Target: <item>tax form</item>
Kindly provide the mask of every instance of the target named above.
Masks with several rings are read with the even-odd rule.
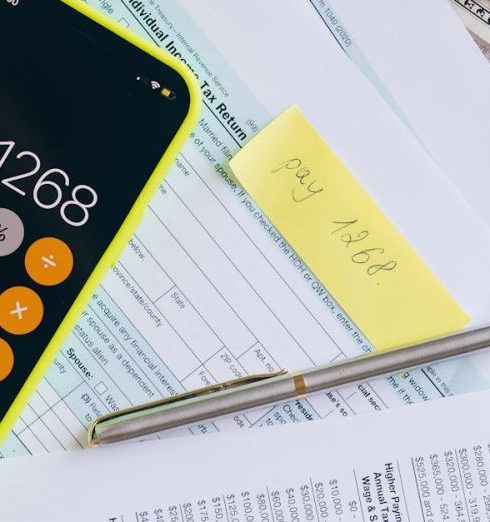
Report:
[[[325,420],[244,432],[195,437],[191,440],[178,438],[28,458],[10,459],[0,463],[0,493],[3,517],[10,522],[29,520],[114,522],[323,521],[404,522],[481,521],[490,519],[490,443],[488,418],[482,413],[488,409],[490,394],[489,390],[454,398],[345,419]]]
[[[189,3],[187,13],[178,3],[149,0],[89,0],[91,4],[183,60],[198,75],[205,102],[201,120],[150,205],[140,227],[90,303],[0,452],[2,457],[83,447],[87,426],[99,415],[179,392],[250,374],[309,367],[359,355],[372,349],[371,344],[233,178],[226,164],[245,142],[291,102],[298,102],[318,129],[363,182],[477,324],[488,301],[480,282],[489,276],[490,240],[478,217],[449,186],[420,147],[328,35],[310,9],[295,7],[275,29],[280,38],[270,43],[270,21],[281,14],[280,2],[236,5],[237,16],[246,22],[238,27],[222,9]],[[260,410],[190,427],[181,433],[205,433],[325,418],[345,417],[488,387],[490,366],[486,358],[471,358],[410,372]],[[328,49],[329,69],[317,67],[302,58],[315,49]],[[262,56],[252,59],[245,27],[254,27],[253,44],[262,48]],[[291,20],[311,30],[298,41],[291,40]],[[282,81],[293,63],[295,82]],[[434,201],[451,208],[451,212],[435,212]],[[406,205],[407,198],[417,202],[417,217],[414,221],[414,206]],[[458,248],[454,248],[453,237],[458,237]]]

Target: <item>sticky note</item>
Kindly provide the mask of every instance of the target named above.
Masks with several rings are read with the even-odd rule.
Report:
[[[385,350],[447,334],[464,326],[470,319],[368,193],[296,107],[290,107],[255,137],[231,160],[230,165],[239,181],[296,252],[378,350]]]

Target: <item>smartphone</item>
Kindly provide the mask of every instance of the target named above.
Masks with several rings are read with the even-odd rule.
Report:
[[[200,99],[196,79],[185,65],[78,0],[0,0],[0,411],[0,440],[6,436],[106,271],[129,239],[151,196],[197,120]]]

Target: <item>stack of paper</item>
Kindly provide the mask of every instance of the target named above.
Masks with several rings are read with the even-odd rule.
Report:
[[[405,4],[388,0],[285,2],[253,0],[230,7],[216,0],[203,3],[183,1],[186,10],[177,4],[159,0],[112,0],[110,15],[180,58],[197,74],[205,102],[198,126],[148,209],[146,216],[121,258],[103,282],[1,452],[2,457],[84,446],[85,429],[99,415],[160,397],[257,372],[272,372],[281,368],[300,369],[361,354],[374,348],[345,308],[345,311],[269,220],[264,210],[239,186],[227,163],[256,133],[285,109],[294,103],[470,318],[472,326],[487,322],[490,310],[490,287],[487,285],[490,261],[486,139],[490,134],[489,109],[490,68],[444,0],[412,0],[408,19]],[[247,436],[194,442],[189,449],[204,446],[215,453],[203,461],[208,467],[236,455],[238,468],[221,468],[231,474],[238,470],[245,478],[256,472],[257,462],[268,462],[268,468],[286,452],[300,471],[289,487],[283,480],[276,486],[274,471],[264,482],[276,488],[280,509],[326,510],[348,519],[355,510],[369,513],[368,496],[379,510],[388,506],[406,516],[404,500],[423,487],[420,468],[430,474],[439,465],[443,474],[457,458],[438,453],[438,461],[418,460],[420,451],[439,446],[435,438],[414,450],[414,482],[406,494],[399,493],[404,479],[397,475],[396,454],[384,436],[393,426],[394,437],[406,438],[408,425],[395,429],[404,413],[336,427],[343,435],[330,440],[346,450],[362,442],[362,447],[387,446],[382,467],[356,471],[358,494],[351,477],[347,491],[336,476],[316,479],[316,470],[308,471],[320,443],[311,446],[311,454],[297,449],[303,445],[310,428],[297,428],[283,436],[289,446],[256,455],[233,453],[233,447],[249,444]],[[485,354],[183,429],[183,433],[205,433],[329,417],[343,417],[489,387],[490,359]],[[153,490],[161,487],[161,466],[150,472],[144,459],[154,450],[143,446],[132,458],[141,459],[141,468],[134,460],[127,469],[138,469],[148,494],[137,498],[142,510],[135,520],[186,520],[186,497],[203,509],[202,520],[220,513],[231,520],[233,510],[246,510],[246,493],[253,508],[269,513],[275,506],[274,489],[254,491],[246,480],[215,488],[180,490],[181,478],[161,503],[174,501],[176,515],[161,513]],[[17,499],[27,464],[7,464],[12,484],[7,498]],[[426,519],[469,499],[420,502]],[[110,503],[101,512],[109,521],[140,507]],[[170,481],[188,476],[182,465],[198,469],[197,460],[173,461]],[[467,446],[468,458],[486,463],[476,446]],[[89,382],[72,360],[82,360],[92,378]],[[103,488],[114,478],[97,475],[95,488]],[[120,478],[111,450],[99,458],[108,461]],[[65,466],[64,456],[51,461],[55,475],[58,466]],[[87,2],[107,11],[107,1],[91,0]],[[76,466],[85,466],[84,453],[72,458]],[[432,413],[421,414],[418,423],[429,423]],[[358,301],[368,308],[370,301],[360,291]],[[369,434],[380,420],[379,439]],[[449,411],[439,403],[426,412]],[[474,444],[456,437],[450,445]],[[275,435],[262,434],[267,448]],[[68,478],[78,492],[79,478]],[[184,447],[186,442],[172,442],[170,447]],[[190,474],[201,480],[207,472]],[[313,428],[320,434],[328,424]],[[156,26],[164,37],[156,38]],[[83,515],[98,516],[89,509]],[[144,20],[156,19],[151,27]]]

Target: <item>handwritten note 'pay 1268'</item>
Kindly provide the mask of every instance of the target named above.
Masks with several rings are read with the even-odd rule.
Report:
[[[367,193],[296,107],[291,107],[271,123],[231,160],[230,165],[240,182],[290,244],[378,350],[384,350],[449,333],[465,325],[469,318]]]

